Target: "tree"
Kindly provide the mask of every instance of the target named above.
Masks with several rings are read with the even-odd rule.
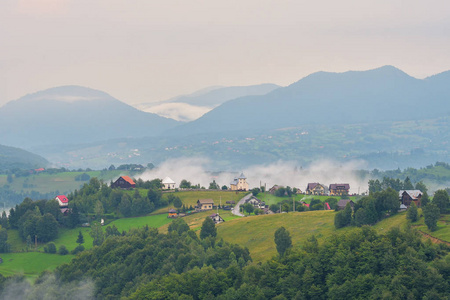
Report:
[[[91,230],[90,234],[93,239],[93,246],[98,246],[102,244],[104,240],[104,234],[102,229],[100,223],[96,222],[93,222],[91,226]]]
[[[443,189],[436,191],[433,198],[433,204],[435,204],[439,209],[441,214],[447,213],[446,212],[448,208],[449,208],[450,204],[449,196],[446,190],[441,190]]]
[[[421,181],[420,181],[416,183],[415,188],[416,190],[420,190],[422,193],[426,193],[428,190],[425,184]]]
[[[407,176],[405,180],[403,185],[403,189],[408,190],[413,190],[414,188],[414,187],[409,177]]]
[[[260,189],[258,188],[253,188],[251,191],[253,196],[255,196],[255,197],[260,193]]]
[[[254,206],[250,203],[245,203],[243,206],[243,210],[249,214],[251,214],[254,210]]]
[[[188,180],[183,179],[180,183],[179,187],[182,189],[187,189],[191,188],[191,182],[187,181]]]
[[[435,203],[431,203],[429,204],[423,208],[423,212],[425,220],[425,223],[429,229],[429,230],[434,231],[437,229],[437,222],[440,216],[440,212],[439,207],[434,204]]]
[[[418,219],[419,218],[418,211],[417,207],[414,202],[412,202],[407,212],[407,219],[411,221],[412,222],[416,222]]]
[[[276,246],[276,248],[280,256],[284,256],[284,255],[288,249],[292,246],[292,241],[288,230],[287,230],[283,227],[279,227],[281,228],[277,229],[274,235],[274,239]]]
[[[189,231],[190,228],[183,218],[177,218],[169,225],[168,230],[170,232],[176,232],[180,235],[185,232]]]
[[[5,253],[10,251],[10,245],[7,241],[8,238],[7,231],[5,228],[1,228],[0,231],[0,251],[1,253]]]
[[[47,244],[47,249],[48,253],[49,253],[53,254],[57,252],[57,250],[56,245],[52,242],[51,242]]]
[[[223,185],[221,189],[224,190],[228,190],[228,187],[225,185]]]
[[[79,231],[79,234],[77,239],[76,242],[77,243],[80,245],[84,243],[84,237],[81,231]]]
[[[215,181],[214,179],[213,182],[212,181],[209,185],[209,189],[216,190],[220,189],[220,187]]]
[[[216,237],[217,233],[217,229],[215,228],[215,224],[213,220],[209,217],[206,217],[203,223],[201,228],[200,237],[201,239],[205,239],[207,237]]]
[[[42,242],[47,242],[57,238],[58,234],[58,229],[59,225],[57,221],[53,215],[49,213],[46,213],[46,214],[42,216],[37,220],[36,225],[36,233],[38,237],[38,239]]]
[[[58,252],[59,252],[60,255],[67,255],[69,252],[66,247],[65,245],[61,245]]]
[[[182,207],[183,204],[180,198],[179,197],[175,197],[173,200],[173,203],[174,207],[178,209]]]
[[[97,217],[102,217],[104,213],[104,209],[102,203],[98,200],[95,205],[94,212]]]
[[[421,207],[424,207],[430,203],[430,200],[428,195],[427,192],[423,192],[421,199]]]

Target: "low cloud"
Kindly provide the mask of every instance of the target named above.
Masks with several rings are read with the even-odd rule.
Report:
[[[153,106],[142,105],[136,107],[143,111],[157,114],[161,116],[174,119],[178,121],[182,121],[186,122],[194,120],[199,118],[203,115],[212,109],[207,107],[201,106],[196,106],[184,103],[166,103]]]
[[[12,278],[7,280],[3,289],[0,294],[0,300],[21,299],[64,299],[85,300],[94,299],[94,282],[90,280],[85,280],[77,282],[63,283],[58,280],[52,273],[42,278],[39,278],[37,282],[32,286],[29,281],[24,278]]]
[[[368,190],[368,178],[360,176],[356,171],[367,168],[364,161],[355,161],[344,163],[336,163],[330,160],[323,160],[314,162],[305,167],[301,167],[300,164],[294,161],[280,161],[266,165],[257,165],[233,172],[212,173],[209,168],[210,160],[203,158],[182,158],[178,159],[171,159],[166,161],[153,170],[143,173],[140,177],[144,180],[151,180],[155,178],[159,178],[163,179],[167,176],[174,180],[177,187],[183,178],[194,184],[199,184],[207,188],[214,179],[220,186],[225,185],[229,186],[230,182],[242,172],[247,178],[250,188],[257,187],[260,185],[265,185],[269,188],[276,184],[286,186],[295,187],[305,191],[307,184],[311,182],[318,182],[327,186],[333,183],[349,183],[351,188],[349,192],[353,193],[364,192]]]

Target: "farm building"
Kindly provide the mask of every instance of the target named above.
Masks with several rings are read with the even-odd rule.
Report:
[[[214,203],[215,202],[211,199],[200,199],[197,201],[196,210],[209,210],[213,209]]]
[[[169,209],[168,214],[168,218],[176,218],[177,216],[177,211],[174,209]]]
[[[221,217],[219,217],[221,216],[217,213],[210,215],[210,218],[215,222],[213,223],[218,224],[224,222],[226,221]]]
[[[338,210],[342,210],[345,209],[346,206],[349,202],[352,209],[354,208],[354,202],[351,200],[345,199],[341,199],[337,204],[337,208]]]
[[[245,179],[247,179],[243,173],[241,173],[241,174],[238,178],[234,178],[234,179],[230,184],[230,189],[233,191],[247,191],[249,190],[249,186]]]
[[[326,190],[325,186],[319,183],[308,183],[305,193],[308,195],[325,195],[326,191]]]
[[[330,196],[333,195],[348,195],[350,187],[349,184],[330,184],[329,188]]]
[[[412,204],[410,203],[413,202],[419,207],[421,206],[421,202],[422,192],[419,190],[400,190],[399,193],[399,198],[400,204],[402,204],[408,207]]]
[[[126,189],[135,188],[136,185],[134,181],[128,176],[120,176],[115,182],[111,184],[111,188],[121,188]]]
[[[163,189],[169,190],[171,189],[175,189],[175,182],[169,177],[165,177],[162,181]]]

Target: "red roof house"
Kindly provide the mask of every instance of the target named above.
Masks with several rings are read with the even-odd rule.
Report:
[[[57,200],[59,204],[60,207],[67,207],[68,205],[69,200],[68,199],[65,195],[59,195],[55,197],[55,200]]]

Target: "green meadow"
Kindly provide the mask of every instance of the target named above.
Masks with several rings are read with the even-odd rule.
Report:
[[[75,256],[71,255],[65,255],[51,254],[36,252],[25,252],[23,253],[9,253],[1,254],[1,258],[3,259],[3,263],[0,266],[0,273],[4,276],[10,276],[18,274],[33,278],[38,276],[42,271],[47,270],[54,270],[58,266],[69,261]]]
[[[214,191],[207,190],[201,191],[195,190],[193,191],[182,191],[167,193],[162,194],[166,197],[171,194],[180,198],[183,204],[187,207],[195,207],[199,199],[213,199],[215,205],[223,204],[221,205],[226,205],[226,201],[235,201],[236,203],[247,193],[243,192],[238,192],[224,191],[220,190]],[[170,209],[175,207],[172,204],[167,207],[161,208],[151,214],[165,213]]]

